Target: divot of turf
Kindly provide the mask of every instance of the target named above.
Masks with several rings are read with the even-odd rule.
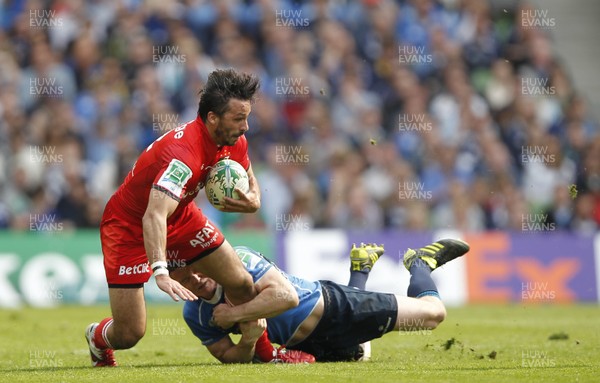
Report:
[[[569,339],[569,335],[564,332],[560,331],[562,332],[551,334],[548,338],[548,340],[567,340]]]

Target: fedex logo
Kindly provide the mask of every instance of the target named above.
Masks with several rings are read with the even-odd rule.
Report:
[[[143,274],[148,273],[150,270],[149,264],[146,262],[147,263],[139,264],[134,266],[128,267],[124,266],[120,266],[118,275],[122,275]]]
[[[574,241],[558,234],[533,236],[529,235],[518,236],[505,233],[488,233],[475,236],[467,236],[466,240],[471,244],[471,251],[465,256],[470,302],[506,302],[511,301],[534,302],[545,302],[549,301],[566,302],[577,300],[595,300],[596,283],[593,267],[586,267],[586,264],[594,264],[592,242]]]

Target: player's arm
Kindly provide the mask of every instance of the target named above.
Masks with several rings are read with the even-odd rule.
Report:
[[[223,328],[229,328],[235,323],[255,320],[261,318],[271,318],[299,305],[299,298],[293,286],[277,269],[273,267],[266,272],[263,277],[254,284],[258,292],[256,297],[250,301],[240,305],[234,306],[223,304],[216,307],[213,312],[213,319],[217,325]]]
[[[142,220],[144,245],[150,266],[161,261],[166,267],[166,259],[167,223],[167,218],[174,212],[178,205],[178,201],[172,198],[167,194],[159,190],[152,188],[150,193],[148,205]],[[165,268],[164,271],[155,273],[156,282],[159,288],[172,297],[175,301],[179,301],[179,297],[185,300],[196,300],[197,298],[193,293],[176,281],[170,278],[168,272]]]
[[[249,192],[245,193],[241,190],[237,188],[235,189],[239,197],[239,200],[227,197],[224,198],[222,211],[227,212],[255,213],[261,206],[260,197],[260,189],[256,178],[250,165],[247,170],[249,185]]]
[[[210,353],[216,358],[223,363],[248,363],[252,361],[254,356],[256,343],[267,327],[266,320],[260,318],[260,320],[245,322],[239,324],[242,335],[238,343],[234,344],[229,335],[210,345],[206,346]]]

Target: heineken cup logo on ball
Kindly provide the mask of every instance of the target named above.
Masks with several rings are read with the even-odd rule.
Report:
[[[238,192],[234,189],[238,188],[245,193],[249,193],[249,181],[247,173],[243,167],[238,162],[228,159],[223,159],[216,163],[212,168],[208,175],[205,185],[206,196],[211,204],[218,209],[223,208],[223,198],[226,197],[235,199],[239,199]]]

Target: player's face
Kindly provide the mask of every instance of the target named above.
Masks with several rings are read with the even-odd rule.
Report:
[[[207,277],[201,273],[193,270],[189,267],[181,269],[177,269],[170,273],[172,278],[178,281],[198,297],[210,300],[214,295],[218,284],[212,279]]]
[[[239,138],[241,136],[249,129],[247,120],[251,110],[251,105],[250,101],[245,101],[237,99],[230,99],[228,105],[227,111],[222,115],[217,117],[217,124],[215,130],[217,145],[222,146],[231,146],[235,144]]]

